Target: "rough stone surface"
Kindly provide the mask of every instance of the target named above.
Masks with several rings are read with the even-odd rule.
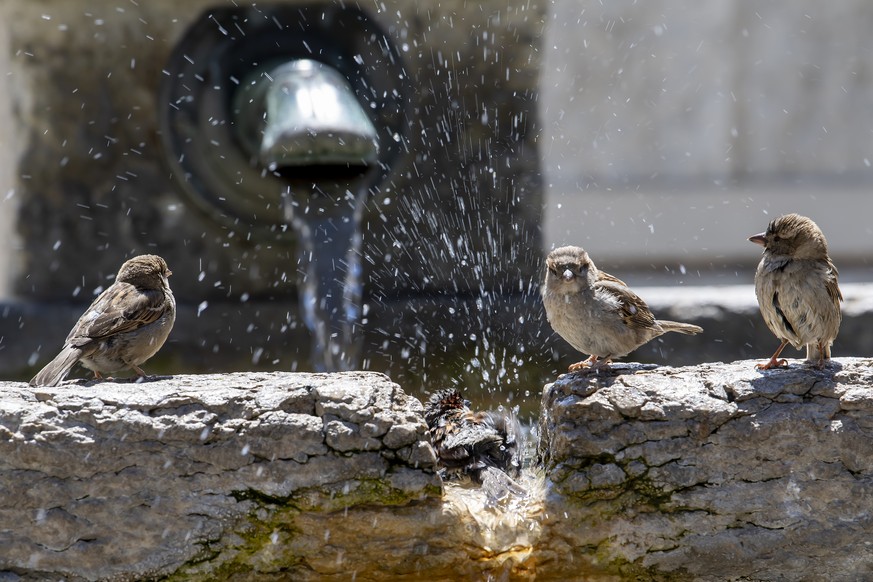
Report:
[[[421,404],[381,374],[354,373],[330,375],[265,373],[174,377],[145,382],[66,383],[58,388],[31,388],[21,384],[0,384],[0,573],[15,579],[121,579],[171,575],[188,577],[277,575],[282,571],[317,577],[321,560],[332,560],[331,572],[348,572],[354,569],[327,549],[328,530],[318,529],[317,544],[307,539],[306,523],[339,520],[359,524],[357,509],[364,506],[369,524],[389,506],[396,506],[400,516],[412,505],[439,507],[440,481],[434,471],[435,457],[426,439]],[[392,532],[414,543],[424,543],[408,528]]]
[[[519,480],[529,495],[496,501],[477,490],[439,482],[432,449],[425,437],[421,405],[383,375],[367,373],[319,374],[255,373],[165,378],[147,382],[67,383],[58,388],[32,389],[21,384],[0,384],[0,580],[444,580],[471,579],[540,580],[854,580],[870,578],[873,549],[867,542],[873,529],[868,503],[873,491],[873,360],[845,358],[817,371],[792,360],[789,369],[760,372],[751,361],[677,368],[617,363],[612,374],[566,374],[544,389],[538,448],[543,470],[525,471]]]
[[[873,548],[868,541],[873,528],[870,506],[873,479],[873,359],[844,358],[819,371],[791,359],[789,369],[762,372],[754,369],[755,360],[681,368],[654,368],[637,365],[617,366],[615,374],[567,374],[544,388],[539,450],[550,482],[545,500],[541,562],[552,574],[582,576],[595,580],[620,578],[666,580],[774,579],[787,580],[860,580],[873,575]],[[565,556],[574,556],[571,571]]]

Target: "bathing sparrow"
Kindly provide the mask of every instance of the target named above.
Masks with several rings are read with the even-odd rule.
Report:
[[[63,380],[77,362],[94,372],[96,378],[101,378],[101,374],[131,369],[140,376],[146,376],[139,366],[155,354],[163,345],[174,324],[176,312],[175,301],[167,280],[171,273],[164,259],[155,255],[141,255],[126,261],[118,272],[115,282],[98,296],[71,330],[60,353],[29,382],[33,386],[55,386]]]
[[[755,277],[755,290],[761,312],[766,324],[782,343],[768,362],[756,365],[760,369],[787,366],[787,361],[778,357],[788,343],[798,349],[806,346],[807,360],[821,369],[830,357],[830,348],[837,335],[841,321],[840,304],[842,297],[838,284],[838,272],[828,255],[827,242],[821,230],[811,219],[795,214],[788,214],[777,218],[770,222],[765,232],[752,236],[748,240],[764,247],[763,257],[758,266]]]
[[[624,282],[596,268],[586,251],[579,247],[565,246],[554,250],[548,255],[542,297],[548,320],[554,330],[575,349],[590,355],[588,359],[569,366],[571,372],[589,367],[596,369],[608,366],[612,358],[621,357],[664,333],[675,332],[692,335],[704,331],[701,327],[690,324],[655,319],[645,302],[628,288]]]
[[[497,469],[511,476],[517,476],[520,470],[520,453],[518,449],[519,425],[513,414],[493,412],[473,412],[457,389],[443,389],[434,393],[425,405],[425,420],[440,465],[448,477],[467,475],[480,485],[489,469]]]

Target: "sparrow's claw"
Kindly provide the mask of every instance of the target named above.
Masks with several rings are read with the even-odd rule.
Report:
[[[612,361],[610,357],[596,361],[592,367],[591,365],[591,369],[597,370],[604,369],[608,369]]]
[[[568,367],[568,372],[574,372],[593,367],[597,366],[598,360],[598,356],[592,355],[585,360],[578,362],[573,364]]]
[[[775,368],[789,367],[786,359],[778,359],[774,357],[765,363],[756,364],[756,368],[760,370],[767,370]]]
[[[811,361],[814,368],[820,370],[824,369],[828,360],[828,359],[824,358],[820,358],[816,360]]]
[[[586,369],[595,370],[608,369],[611,362],[611,357],[600,359],[596,356],[592,355],[587,359],[568,366],[568,372],[574,372]]]
[[[829,346],[824,345],[821,343],[817,343],[817,350],[813,353],[817,353],[818,357],[814,358],[810,358],[808,353],[808,361],[813,364],[814,369],[823,370],[827,362],[830,358],[830,353]]]

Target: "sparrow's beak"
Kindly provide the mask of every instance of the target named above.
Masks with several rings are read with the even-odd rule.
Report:
[[[570,281],[575,277],[574,273],[569,269],[566,269],[562,274],[562,279],[569,282]]]
[[[767,233],[761,233],[752,236],[748,238],[749,241],[759,245],[764,246],[765,244],[765,234]]]

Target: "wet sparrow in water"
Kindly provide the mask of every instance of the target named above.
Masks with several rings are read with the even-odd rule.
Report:
[[[704,331],[701,327],[690,324],[655,319],[645,302],[630,290],[624,282],[604,272],[598,270],[585,251],[581,247],[567,246],[553,250],[547,257],[547,267],[542,295],[547,317],[553,329],[575,349],[590,355],[588,359],[571,365],[568,370],[572,372],[588,367],[598,368],[607,367],[612,358],[621,357],[664,333],[675,332],[692,335]]]
[[[766,324],[782,343],[768,362],[756,366],[761,369],[787,366],[787,361],[778,357],[788,343],[799,349],[806,345],[808,361],[821,368],[830,357],[830,348],[837,335],[841,321],[840,301],[842,297],[838,284],[838,272],[828,255],[827,242],[821,230],[811,219],[795,214],[789,214],[777,218],[770,222],[765,232],[752,236],[749,240],[764,247],[763,257],[758,266],[755,277],[755,290],[760,309]]]
[[[155,255],[141,255],[125,262],[117,274],[115,282],[99,295],[78,321],[69,334],[60,353],[29,382],[33,386],[55,386],[63,380],[77,362],[94,372],[96,378],[101,378],[101,374],[131,369],[141,376],[146,375],[138,366],[154,355],[163,345],[174,324],[176,312],[175,301],[167,280],[171,273],[164,259]]]
[[[480,485],[489,469],[496,469],[516,477],[520,469],[518,442],[520,427],[512,414],[491,411],[474,413],[456,389],[444,389],[433,394],[425,405],[425,418],[438,459],[447,476],[468,475]]]

